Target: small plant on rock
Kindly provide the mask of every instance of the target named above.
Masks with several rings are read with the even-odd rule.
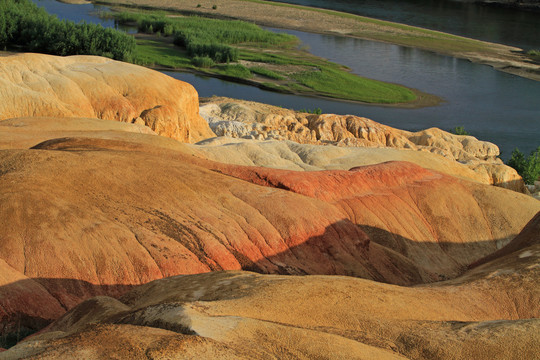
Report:
[[[463,126],[458,126],[451,130],[451,132],[457,135],[470,135],[464,128]]]

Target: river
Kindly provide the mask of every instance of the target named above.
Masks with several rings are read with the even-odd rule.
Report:
[[[456,126],[464,126],[466,130],[480,139],[496,143],[500,147],[504,158],[508,158],[512,150],[517,147],[527,154],[540,145],[540,83],[494,70],[487,66],[426,51],[383,43],[336,36],[314,34],[295,31],[285,31],[299,37],[312,53],[350,67],[354,73],[375,79],[397,83],[439,96],[446,101],[439,106],[417,109],[405,109],[367,105],[269,92],[250,86],[179,72],[164,72],[169,75],[192,84],[203,98],[214,95],[250,100],[296,109],[311,109],[320,108],[326,113],[349,114],[363,116],[394,127],[414,131],[431,127],[437,127],[448,130]],[[80,20],[102,22],[93,12],[107,8],[90,5],[71,5],[49,0],[34,0],[59,17],[76,21]],[[109,19],[103,26],[115,26]]]
[[[431,29],[481,40],[515,46],[526,50],[535,49],[540,49],[540,13],[478,3],[473,1],[461,0],[337,0],[330,1],[321,0],[275,0],[280,2],[324,8],[395,22]]]

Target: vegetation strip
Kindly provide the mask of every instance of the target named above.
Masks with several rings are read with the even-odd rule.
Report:
[[[422,49],[490,65],[497,69],[535,80],[540,80],[540,60],[529,56],[517,48],[463,37],[426,29],[331,10],[315,8],[298,5],[257,0],[184,0],[180,2],[171,0],[109,0],[103,1],[99,0],[94,3],[143,9],[160,9],[185,14],[245,20],[261,25],[318,33],[356,37]]]
[[[294,36],[286,34],[278,34],[262,29],[257,25],[235,20],[224,20],[198,17],[170,16],[157,12],[120,12],[106,14],[122,24],[137,26],[138,32],[138,45],[132,60],[141,65],[159,67],[167,67],[184,70],[195,70],[209,75],[223,77],[243,82],[254,83],[263,88],[283,92],[323,96],[353,101],[382,104],[397,104],[411,102],[417,99],[416,93],[402,86],[364,78],[350,73],[346,67],[318,58],[298,48],[299,40]]]
[[[0,0],[0,48],[5,50],[9,47],[13,49],[59,55],[79,55],[79,54],[104,56],[124,61],[132,61],[131,56],[136,46],[135,41],[132,37],[124,33],[98,25],[84,23],[76,24],[70,21],[61,21],[55,16],[49,14],[42,8],[28,0]]]

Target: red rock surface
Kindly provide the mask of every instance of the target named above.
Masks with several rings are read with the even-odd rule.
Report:
[[[158,134],[186,142],[196,142],[214,135],[205,120],[198,115],[198,94],[191,85],[152,70],[143,67],[95,56],[75,56],[61,57],[38,54],[19,54],[1,58],[0,64],[0,120],[26,116],[81,117],[95,118],[125,122],[135,122],[145,124]]]
[[[131,134],[128,141],[93,138],[66,138],[43,143],[30,150],[5,150],[0,152],[0,252],[4,267],[1,290],[5,295],[0,302],[5,313],[3,322],[12,328],[19,314],[36,308],[36,314],[24,318],[28,327],[35,321],[51,321],[65,308],[70,308],[89,296],[103,294],[117,296],[135,285],[178,274],[192,274],[211,271],[248,269],[260,272],[290,274],[342,274],[398,284],[424,283],[457,276],[472,262],[492,252],[509,241],[540,208],[540,202],[522,194],[457,179],[407,163],[389,163],[349,171],[297,172],[235,166],[215,163],[192,156],[180,146],[174,151],[154,135]],[[25,301],[12,302],[18,296]]]

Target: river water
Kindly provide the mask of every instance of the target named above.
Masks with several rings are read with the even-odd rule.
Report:
[[[514,46],[527,50],[534,49],[540,49],[540,13],[487,5],[465,0],[335,0],[331,1],[321,0],[275,0],[282,2],[330,9],[390,21],[426,28],[477,39]]]
[[[466,130],[480,139],[496,143],[503,152],[503,158],[508,158],[512,150],[517,147],[527,154],[540,145],[540,83],[497,71],[487,66],[429,52],[395,45],[356,39],[291,31],[271,29],[297,35],[313,54],[349,66],[354,73],[371,78],[397,83],[439,96],[445,100],[440,106],[417,109],[405,109],[367,105],[269,92],[254,87],[181,72],[164,72],[173,77],[191,83],[203,97],[215,95],[256,101],[294,109],[311,109],[320,108],[326,113],[349,114],[367,117],[390,126],[413,131],[431,127],[437,127],[448,130],[456,126],[464,126]],[[108,10],[94,5],[71,5],[49,0],[33,0],[61,18],[77,21],[81,20],[99,22],[106,26],[115,26],[110,20],[103,22],[95,14],[96,10]]]

